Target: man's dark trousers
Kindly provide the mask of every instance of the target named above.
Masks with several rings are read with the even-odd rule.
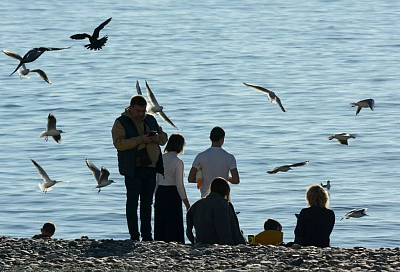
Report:
[[[152,240],[151,227],[151,220],[153,197],[154,191],[156,184],[156,172],[155,168],[149,167],[136,167],[134,177],[125,176],[125,183],[127,191],[126,214],[129,232],[132,240],[139,240],[138,218],[137,214],[138,202],[140,198],[140,219],[141,223],[140,232],[143,240],[147,241]]]

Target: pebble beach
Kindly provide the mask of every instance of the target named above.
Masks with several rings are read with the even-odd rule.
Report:
[[[0,271],[146,271],[304,271],[400,271],[400,248],[388,249],[390,248],[368,249],[363,247],[345,248],[333,247],[329,248],[304,247],[297,249],[280,246],[240,245],[236,246],[199,244],[191,245],[185,245],[172,242],[168,243],[158,241],[142,242],[127,240],[96,240],[85,237],[73,240],[53,239],[35,239],[0,236]]]

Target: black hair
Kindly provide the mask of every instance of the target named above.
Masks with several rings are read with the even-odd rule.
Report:
[[[181,134],[177,133],[173,133],[169,138],[168,142],[164,150],[164,152],[167,152],[174,151],[178,153],[182,153],[185,142],[185,140],[183,136]]]
[[[147,102],[146,98],[142,95],[136,95],[132,96],[132,97],[130,101],[130,107],[132,107],[136,105],[143,106],[147,106]]]
[[[218,178],[214,178],[210,186],[211,192],[215,192],[219,194],[224,197],[227,197],[229,200],[230,192],[230,187],[228,183],[225,179],[221,177],[216,177]]]
[[[217,126],[213,128],[210,133],[210,138],[212,142],[218,142],[221,138],[225,137],[225,132],[221,127]]]

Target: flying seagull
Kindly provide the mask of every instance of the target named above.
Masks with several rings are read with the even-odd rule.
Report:
[[[141,89],[139,83],[138,79],[136,82],[136,89],[138,94],[141,95],[142,95]]]
[[[349,103],[353,107],[357,106],[356,115],[357,116],[359,112],[360,112],[362,108],[371,108],[369,109],[374,110],[375,104],[374,99],[370,98],[370,99],[361,100],[361,101]]]
[[[21,58],[18,54],[12,52],[7,50],[3,50],[4,53],[11,57],[16,59],[20,61],[20,62],[16,68],[11,74],[12,76],[23,64],[35,61],[38,58],[45,52],[47,51],[51,51],[62,50],[70,48],[71,47],[63,48],[43,47],[38,47],[30,50]]]
[[[146,88],[148,97],[149,97],[151,105],[148,105],[147,112],[150,114],[154,115],[158,113],[163,120],[172,126],[178,129],[180,129],[174,125],[171,120],[167,117],[163,111],[163,106],[160,106],[157,101],[153,93],[147,83],[147,81],[145,81]]]
[[[61,130],[57,130],[56,127],[56,118],[53,113],[51,113],[48,115],[47,122],[47,127],[46,131],[43,131],[39,136],[39,138],[41,138],[45,137],[46,142],[48,140],[48,136],[52,136],[54,140],[58,143],[61,143],[61,133],[65,133]]]
[[[348,139],[352,138],[354,139],[356,138],[355,135],[353,135],[346,133],[337,133],[339,134],[335,134],[328,137],[329,140],[336,139],[337,139],[339,143],[344,145],[348,145]]]
[[[278,172],[286,172],[293,169],[290,167],[297,167],[306,165],[310,162],[309,161],[306,161],[302,162],[293,164],[285,165],[284,165],[276,167],[272,170],[271,171],[267,171],[268,174],[276,174]]]
[[[274,92],[262,87],[258,86],[251,85],[244,82],[243,83],[243,84],[251,88],[261,92],[267,94],[270,101],[276,103],[280,107],[283,112],[287,112],[286,111],[282,105],[281,101],[279,98]]]
[[[328,179],[327,184],[325,184],[321,183],[321,185],[322,187],[328,189],[326,190],[330,190],[331,186],[330,183],[330,179],[329,181]]]
[[[349,219],[351,217],[355,218],[359,218],[364,216],[368,216],[368,214],[366,214],[367,208],[363,208],[359,209],[353,209],[349,211],[346,215],[344,215],[340,221],[344,219]]]
[[[24,63],[23,62],[18,70],[19,75],[20,73],[21,78],[24,77],[30,78],[30,76],[28,75],[30,72],[34,72],[36,73],[44,80],[48,83],[51,84],[51,82],[45,72],[39,69],[32,69],[34,70],[27,69]],[[10,57],[18,60],[21,62],[23,58],[19,55],[13,52],[6,50],[2,50],[3,52],[4,53]]]
[[[97,186],[92,189],[99,189],[98,192],[99,193],[100,192],[102,187],[108,186],[110,184],[115,182],[113,180],[109,180],[108,178],[110,174],[108,170],[103,166],[101,167],[101,171],[91,162],[87,159],[86,158],[86,163],[88,167],[92,172],[97,183]]]
[[[83,33],[77,34],[70,36],[71,39],[80,40],[87,38],[89,39],[90,43],[85,45],[84,47],[91,50],[100,50],[104,46],[108,39],[108,37],[106,34],[103,38],[99,39],[99,32],[111,21],[112,17],[111,17],[105,21],[96,28],[95,29],[92,35],[86,34],[88,33]]]
[[[36,167],[38,171],[42,178],[45,182],[42,182],[38,184],[40,189],[44,192],[51,191],[52,189],[51,187],[57,183],[62,182],[62,181],[53,180],[49,178],[49,177],[42,167],[36,162],[32,159],[31,160]]]

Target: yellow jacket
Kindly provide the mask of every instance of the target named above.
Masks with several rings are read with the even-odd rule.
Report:
[[[134,120],[126,107],[125,111],[120,115],[125,115],[132,119],[136,126],[139,136],[126,139],[125,130],[121,123],[117,119],[114,123],[112,129],[112,133],[113,143],[116,149],[120,151],[123,151],[138,147],[138,151],[146,146],[147,151],[152,162],[153,163],[147,167],[155,167],[160,151],[158,145],[165,145],[168,139],[167,135],[162,129],[159,125],[158,133],[159,137],[157,143],[152,143],[144,144],[141,136],[144,135],[144,124],[146,127],[146,131],[150,132],[149,126],[142,121]]]
[[[255,244],[268,245],[276,245],[283,242],[283,232],[275,230],[267,230],[260,233],[255,236]]]

